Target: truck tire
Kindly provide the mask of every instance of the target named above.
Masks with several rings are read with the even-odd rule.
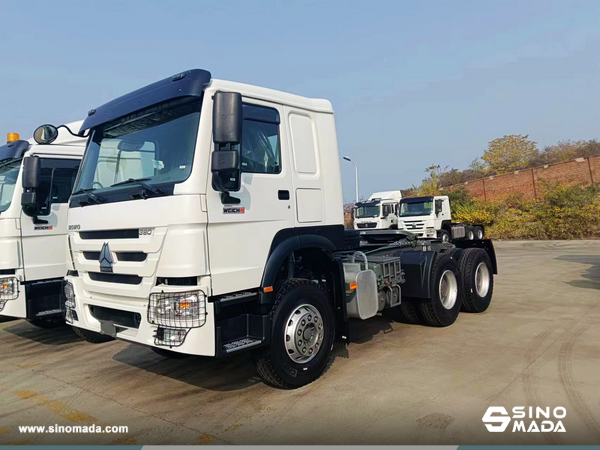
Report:
[[[90,343],[98,344],[114,340],[114,338],[110,336],[101,334],[99,333],[73,326],[72,328],[75,334]]]
[[[462,290],[460,273],[458,264],[454,258],[447,254],[439,254],[432,267],[432,272],[430,290],[432,297],[418,303],[421,314],[428,325],[439,327],[445,327],[450,325],[455,322],[460,311],[462,300]]]
[[[460,259],[460,271],[462,276],[463,292],[463,310],[468,312],[477,313],[484,312],[488,308],[492,298],[493,290],[493,271],[491,261],[487,253],[483,249],[475,248],[471,248],[465,250]]]
[[[442,241],[443,242],[449,242],[450,240],[450,235],[448,231],[446,230],[439,230],[438,233],[438,239]]]
[[[475,235],[474,230],[472,227],[468,227],[466,231],[466,238],[469,240],[473,240],[475,239]]]
[[[475,226],[474,229],[475,238],[479,240],[481,240],[485,237],[484,236],[483,228],[479,226]]]
[[[389,308],[383,310],[382,315],[396,322],[411,324],[418,324],[423,323],[418,313],[418,310],[414,300],[407,298],[402,298],[400,305]]]
[[[152,351],[153,351],[157,354],[165,358],[176,359],[184,359],[192,355],[190,355],[173,351],[166,349],[154,347],[151,347]]]
[[[335,335],[335,320],[331,301],[323,291],[310,280],[297,278],[288,280],[276,295],[276,299],[271,313],[272,321],[271,341],[269,347],[261,348],[253,352],[253,361],[259,374],[268,385],[283,389],[294,389],[308,384],[319,378],[326,368],[332,352]]]
[[[361,239],[359,230],[349,229],[344,229],[344,250],[351,250],[359,248]]]
[[[61,327],[65,325],[64,320],[60,319],[55,320],[49,319],[44,319],[39,318],[35,319],[28,319],[27,321],[31,324],[37,327],[44,329],[51,329]]]

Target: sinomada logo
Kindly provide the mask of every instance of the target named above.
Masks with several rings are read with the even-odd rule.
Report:
[[[512,432],[566,432],[561,420],[566,416],[566,408],[559,406],[554,408],[546,407],[547,408],[518,406],[512,408],[512,417],[503,406],[493,406],[488,408],[482,419],[489,432],[503,432],[507,430],[512,421]]]

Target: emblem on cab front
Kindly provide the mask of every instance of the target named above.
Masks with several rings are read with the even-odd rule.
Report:
[[[114,262],[112,256],[108,243],[104,243],[104,244],[100,253],[99,259],[100,265],[100,271],[107,273],[113,273],[113,266]]]

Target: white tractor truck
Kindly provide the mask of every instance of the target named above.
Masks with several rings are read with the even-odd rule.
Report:
[[[402,198],[401,191],[397,190],[396,191],[378,192],[371,195],[368,200],[361,202],[356,202],[354,210],[354,228],[358,230],[369,229],[396,229],[398,224],[398,219],[399,203]]]
[[[348,342],[350,319],[366,320],[382,312],[394,319],[446,327],[455,321],[461,308],[476,312],[485,311],[491,300],[496,261],[491,241],[463,241],[463,249],[451,244],[407,239],[392,229],[386,242],[360,247],[360,230],[344,230],[341,174],[333,110],[329,101],[307,98],[254,86],[214,79],[208,71],[196,69],[177,74],[91,110],[81,129],[90,137],[69,206],[70,268],[65,282],[66,318],[76,328],[144,345],[169,358],[190,355],[226,357],[251,350],[256,369],[268,384],[281,388],[297,388],[318,379],[326,367],[335,341]]]
[[[450,203],[448,196],[423,196],[419,197],[405,198],[400,201],[397,228],[411,233],[420,238],[427,239],[437,239],[447,242],[462,239],[473,240],[475,239],[480,240],[484,238],[484,227],[481,225],[468,225],[452,222]]]
[[[39,145],[32,139],[21,141],[17,133],[9,133],[8,143],[0,147],[0,315],[26,319],[33,324],[42,327],[52,327],[64,323],[64,309],[62,297],[62,283],[67,271],[67,219],[68,203],[85,147],[86,139],[71,135],[66,129],[61,129],[52,145]],[[79,131],[82,121],[67,124],[75,133]]]

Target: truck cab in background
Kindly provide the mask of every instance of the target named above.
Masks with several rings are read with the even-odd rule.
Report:
[[[0,315],[26,319],[37,326],[50,327],[63,323],[64,308],[62,298],[62,283],[67,271],[67,219],[68,203],[84,150],[86,139],[74,136],[62,127],[49,145],[39,145],[33,139],[20,140],[18,135],[11,133],[6,145],[0,146]],[[66,125],[75,133],[79,131],[82,121]]]
[[[472,226],[452,222],[450,202],[448,196],[422,196],[402,199],[400,203],[398,222],[398,229],[410,232],[420,238],[433,239],[439,239],[445,242],[457,239],[480,240],[484,238],[483,226],[479,225]]]
[[[371,195],[368,200],[356,203],[354,210],[354,228],[358,230],[377,229],[396,229],[398,222],[398,208],[402,195],[399,189],[394,191],[378,192]]]

